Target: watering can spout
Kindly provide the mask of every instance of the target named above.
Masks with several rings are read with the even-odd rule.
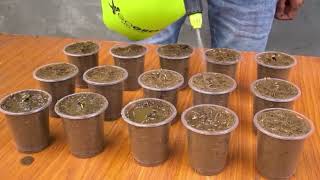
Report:
[[[195,28],[200,28],[202,21],[202,14],[201,16],[202,9],[201,0],[101,0],[103,19],[104,24],[111,30],[119,33],[131,40],[141,40],[152,36],[156,34],[186,14],[189,15],[191,24]]]

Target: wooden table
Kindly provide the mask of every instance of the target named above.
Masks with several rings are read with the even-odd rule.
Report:
[[[1,113],[0,118],[0,180],[13,179],[122,179],[135,179],[139,178],[150,179],[204,179],[209,177],[200,176],[193,171],[188,163],[186,140],[186,131],[180,122],[172,125],[170,136],[170,145],[171,153],[168,160],[162,165],[155,167],[141,167],[135,163],[130,153],[127,125],[120,119],[116,121],[105,123],[105,131],[106,147],[104,152],[93,158],[87,159],[79,159],[72,156],[69,151],[66,143],[66,139],[60,119],[51,118],[50,122],[51,134],[54,139],[51,145],[43,151],[32,155],[36,160],[29,166],[20,165],[20,159],[26,155],[16,151],[15,147],[5,122],[4,117]],[[32,77],[32,71],[37,67],[47,63],[67,60],[61,51],[65,45],[76,40],[61,38],[11,35],[0,34],[0,97],[14,91],[29,88],[38,88],[37,82]],[[218,176],[212,176],[212,179],[256,179],[260,178],[255,168],[255,153],[256,139],[252,129],[252,97],[249,90],[249,84],[256,79],[256,65],[253,59],[255,53],[244,52],[237,75],[239,84],[237,90],[232,94],[230,108],[236,112],[240,119],[240,124],[232,136],[227,167]],[[304,151],[296,175],[291,179],[318,179],[320,175],[320,78],[320,58],[297,56],[298,62],[291,75],[290,79],[301,88],[302,96],[295,102],[294,109],[310,118],[315,123],[316,132],[306,141]],[[156,46],[150,45],[145,64],[145,70],[159,68],[159,61],[155,51]],[[112,64],[112,59],[108,52],[109,48],[117,42],[101,41],[100,64]],[[180,92],[179,96],[178,109],[180,113],[191,105],[191,92],[189,88]],[[192,57],[190,76],[200,71],[201,57],[197,51]],[[142,90],[133,92],[125,92],[124,104],[135,99],[142,97]]]

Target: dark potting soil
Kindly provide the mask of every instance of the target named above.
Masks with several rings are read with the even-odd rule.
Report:
[[[273,53],[269,52],[271,53],[264,53],[258,56],[257,59],[260,62],[267,65],[278,66],[288,66],[294,63],[294,60],[290,56],[280,53]]]
[[[211,61],[223,63],[228,63],[236,61],[241,58],[239,53],[235,51],[230,49],[216,48],[217,49],[212,49],[206,52],[206,56],[210,62]]]
[[[1,104],[1,108],[5,110],[10,112],[17,113],[28,112],[33,111],[42,107],[48,102],[49,96],[41,92],[37,91],[24,91],[10,96]]]
[[[85,54],[90,53],[95,51],[99,48],[97,44],[93,42],[89,41],[85,41],[87,42],[80,42],[73,44],[69,46],[65,49],[66,51],[66,52],[74,54]]]
[[[125,71],[119,68],[118,68],[111,66],[104,66],[102,67],[98,67],[91,70],[87,73],[86,74],[87,79],[94,82],[105,83],[116,81],[122,79],[125,75]]]
[[[58,107],[59,111],[67,115],[74,116],[78,116],[92,114],[98,111],[103,107],[104,103],[104,99],[94,94],[88,94],[76,94],[68,97],[61,101]]]
[[[264,129],[274,134],[282,136],[300,136],[308,133],[309,132],[311,127],[309,125],[303,118],[296,114],[292,112],[284,110],[269,110],[271,111],[266,111],[261,113],[257,118],[259,125]]]
[[[161,101],[151,100],[146,100],[135,103],[132,108],[128,109],[126,113],[126,115],[131,121],[143,124],[148,124],[157,123],[165,120],[170,117],[171,114],[172,116],[173,111],[171,107],[167,104]]]
[[[144,74],[141,78],[142,83],[147,86],[149,87],[156,88],[168,88],[173,87],[177,85],[183,81],[183,77],[179,74],[177,72],[165,70],[166,69],[160,69],[160,70],[148,72]]]
[[[54,64],[43,67],[36,71],[36,76],[43,79],[50,80],[62,79],[66,77],[70,76],[76,72],[77,70],[75,67],[69,64],[65,63],[60,63],[58,64]]]
[[[190,46],[182,44],[170,44],[162,47],[160,47],[158,51],[160,55],[171,57],[180,57],[189,56],[193,51],[193,50]]]
[[[27,166],[32,164],[34,162],[34,158],[31,156],[27,156],[23,157],[21,160],[20,158],[20,163],[23,165]]]
[[[135,56],[143,54],[146,50],[145,47],[142,46],[137,44],[132,44],[124,47],[120,47],[114,48],[112,49],[112,53],[113,53],[120,56]]]
[[[234,86],[234,82],[229,78],[226,76],[222,74],[216,73],[200,73],[202,74],[193,77],[191,82],[193,86],[199,89],[210,92],[220,92],[228,90]]]
[[[255,84],[255,91],[259,92],[257,93],[265,97],[275,98],[284,99],[292,98],[298,94],[298,91],[296,87],[289,83],[284,81],[266,78],[265,79],[260,81]]]
[[[235,118],[233,114],[224,109],[220,107],[212,106],[203,106],[201,107],[196,107],[194,108],[186,114],[186,120],[188,124],[194,128],[201,130],[212,131],[221,131],[229,129],[235,122]]]

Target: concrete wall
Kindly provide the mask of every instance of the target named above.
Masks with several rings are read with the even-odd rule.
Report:
[[[95,38],[113,40],[127,40],[118,35],[107,30],[101,20],[101,15],[100,0],[0,0],[0,32],[4,32],[20,34],[27,34],[48,35],[74,37],[89,38]],[[269,41],[268,45],[268,49],[275,50],[280,50],[294,54],[320,55],[320,10],[320,0],[306,0],[298,18],[296,20],[288,22],[279,22],[275,21]],[[195,45],[194,33],[187,21],[184,26],[180,35],[179,41],[188,43]],[[210,36],[207,25],[202,29],[202,36],[207,47],[209,46]]]

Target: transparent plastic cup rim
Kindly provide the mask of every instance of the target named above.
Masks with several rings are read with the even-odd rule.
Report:
[[[206,50],[204,54],[205,56],[206,61],[213,64],[224,65],[232,65],[236,64],[240,61],[242,57],[240,51],[234,50],[236,49],[224,48],[214,48]],[[227,50],[232,51],[238,54],[239,56],[240,57],[233,61],[223,62],[222,62],[210,60],[207,55],[208,52],[216,49],[225,50]]]
[[[177,111],[174,105],[169,102],[165,100],[154,98],[142,98],[137,100],[129,102],[121,111],[121,115],[124,121],[131,125],[138,127],[150,128],[154,127],[158,127],[172,122],[176,116],[177,115]],[[172,110],[172,114],[166,119],[163,121],[156,123],[144,124],[135,122],[131,120],[126,116],[126,112],[129,107],[134,106],[134,104],[143,101],[149,101],[147,100],[155,101],[159,101],[164,103],[170,106]]]
[[[83,120],[97,116],[104,112],[107,108],[109,104],[106,98],[103,96],[99,94],[90,92],[79,92],[81,93],[76,93],[68,95],[57,101],[54,108],[56,113],[61,117],[66,119],[75,120]],[[78,115],[72,116],[74,115],[69,115],[60,111],[59,106],[63,100],[64,101],[67,98],[71,96],[76,96],[81,95],[83,94],[91,94],[95,95],[104,100],[104,103],[102,107],[97,111],[93,113],[89,114],[82,115]]]
[[[141,74],[138,78],[138,82],[139,84],[142,88],[154,91],[167,91],[174,90],[179,88],[183,85],[184,81],[184,80],[183,76],[179,73],[178,72],[166,69],[155,69],[157,70],[153,70],[147,71]],[[182,80],[183,81],[181,81],[175,85],[171,87],[162,88],[158,88],[152,87],[145,85],[142,81],[142,77],[145,75],[149,73],[155,72],[159,72],[160,71],[165,71],[173,73],[178,75]]]
[[[181,120],[184,126],[188,129],[196,133],[204,135],[224,135],[229,133],[236,129],[239,123],[239,119],[235,112],[230,109],[227,108],[222,106],[211,104],[202,104],[198,105],[190,107],[183,112],[181,116]],[[197,107],[215,107],[223,109],[232,114],[234,117],[235,122],[234,123],[232,126],[225,130],[218,131],[214,131],[200,130],[193,127],[188,124],[186,119],[186,115],[187,113],[195,108],[199,108]]]
[[[256,96],[264,100],[270,101],[273,102],[290,102],[295,100],[301,96],[301,91],[298,86],[288,81],[282,79],[274,78],[265,78],[256,80],[252,83],[251,82],[250,88],[251,92]],[[273,80],[282,81],[288,83],[292,85],[296,88],[298,92],[297,95],[294,96],[289,98],[283,99],[277,98],[273,98],[264,96],[259,93],[255,91],[255,84],[260,81],[267,80]]]
[[[281,108],[268,108],[263,110],[262,110],[256,113],[253,120],[255,127],[261,132],[266,135],[277,139],[286,140],[301,140],[305,139],[311,135],[314,131],[314,126],[311,120],[308,119],[308,118],[301,114],[295,111],[289,109]],[[266,130],[263,127],[262,128],[258,122],[258,118],[261,113],[268,111],[272,111],[273,110],[279,110],[288,111],[293,113],[304,119],[309,125],[310,127],[310,131],[307,133],[303,135],[297,136],[283,136],[272,133]]]
[[[70,63],[62,62],[56,62],[58,63],[54,63],[46,64],[37,68],[33,71],[33,78],[39,81],[44,82],[49,82],[47,83],[53,82],[57,82],[64,81],[70,79],[74,77],[78,74],[79,70],[78,67]],[[40,69],[50,66],[54,65],[58,65],[59,64],[66,64],[73,67],[76,71],[69,75],[62,78],[52,79],[46,79],[38,77],[36,74]]]
[[[134,59],[139,58],[143,56],[145,56],[148,51],[148,48],[145,46],[141,44],[132,43],[128,43],[130,44],[122,45],[117,44],[113,46],[113,47],[109,49],[109,53],[114,57],[121,59]],[[119,48],[125,48],[131,45],[136,45],[140,46],[144,48],[144,51],[140,54],[139,55],[127,56],[118,55],[114,53],[113,52],[114,49]]]
[[[41,111],[46,108],[51,104],[52,100],[52,96],[47,92],[42,90],[34,89],[24,89],[26,90],[22,90],[11,93],[4,97],[0,100],[0,112],[1,112],[7,115],[16,116],[20,116],[33,114]],[[31,111],[25,112],[11,112],[3,109],[1,106],[7,99],[8,98],[16,94],[22,93],[23,92],[39,92],[44,94],[48,96],[48,100],[47,101],[42,107],[35,109]]]
[[[191,46],[187,44],[179,43],[177,44],[172,44],[162,45],[157,48],[156,51],[159,57],[172,60],[178,60],[187,59],[191,57],[194,53],[194,48]],[[160,49],[165,47],[169,45],[184,45],[190,47],[192,51],[191,53],[185,56],[175,56],[177,57],[163,55],[160,53]]]
[[[236,81],[232,78],[231,77],[224,74],[212,72],[201,72],[203,73],[199,73],[194,75],[190,78],[188,83],[190,88],[195,91],[203,94],[214,95],[220,95],[230,93],[236,89],[237,85]],[[207,91],[200,89],[194,86],[192,82],[194,78],[198,76],[202,75],[205,74],[218,74],[222,75],[227,78],[231,80],[232,80],[233,84],[233,86],[228,89],[225,89],[227,90],[217,92]]]
[[[76,57],[88,56],[98,53],[100,49],[100,45],[98,43],[90,41],[91,42],[97,45],[97,46],[96,50],[89,53],[80,54],[67,52],[66,49],[70,46],[78,43],[89,42],[87,41],[80,41],[78,42],[74,42],[66,45],[63,49],[63,53],[66,55]]]
[[[255,60],[257,64],[268,68],[277,69],[289,69],[293,67],[297,64],[297,62],[296,58],[291,55],[287,54],[283,52],[273,51],[265,51],[267,52],[262,52],[255,55]],[[289,65],[285,66],[279,66],[269,65],[262,62],[258,60],[258,57],[264,54],[268,54],[269,53],[276,53],[288,56],[293,60],[293,63]]]
[[[83,75],[83,79],[87,84],[99,86],[105,86],[117,84],[122,82],[128,78],[128,73],[125,69],[118,66],[108,65],[101,65],[103,66],[98,66],[88,69]],[[111,67],[119,69],[123,71],[124,72],[124,76],[121,78],[113,81],[107,82],[98,82],[91,80],[89,80],[87,75],[89,72],[99,68],[103,68],[105,67]]]

